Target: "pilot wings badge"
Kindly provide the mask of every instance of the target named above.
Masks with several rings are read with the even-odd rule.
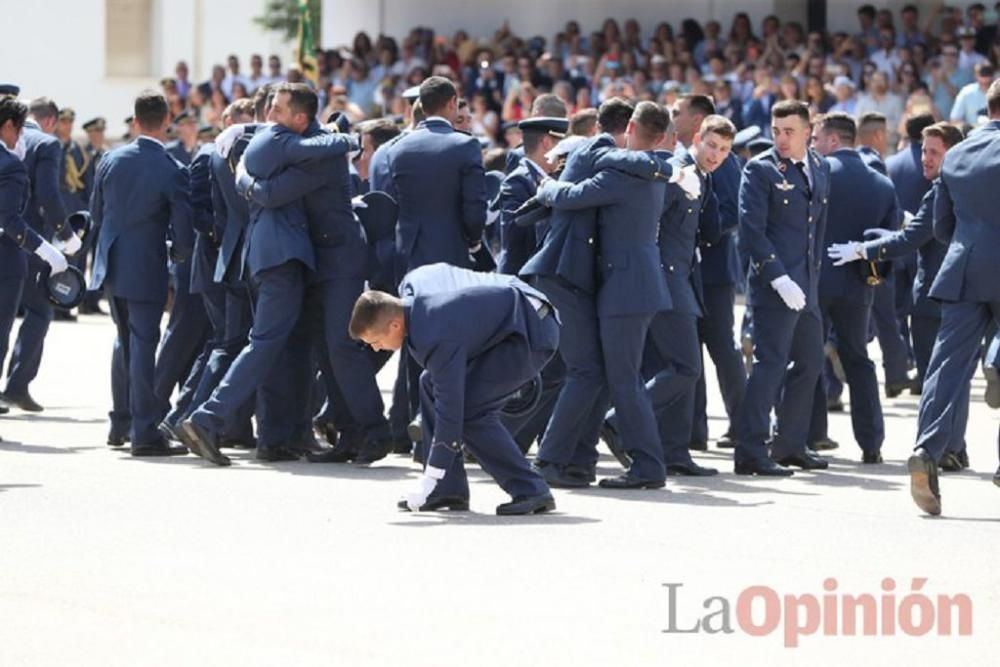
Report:
[[[776,187],[783,192],[787,192],[795,188],[794,184],[788,182],[787,180],[783,179],[781,182],[776,184]]]

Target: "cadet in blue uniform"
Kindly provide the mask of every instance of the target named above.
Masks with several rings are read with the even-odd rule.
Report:
[[[596,260],[597,210],[554,210],[539,250],[522,267],[520,275],[546,294],[559,310],[563,328],[559,352],[566,367],[566,379],[539,447],[535,464],[550,484],[562,486],[586,486],[592,479],[593,467],[597,460],[596,443],[609,401],[605,380],[598,321]],[[625,144],[625,133],[634,111],[631,104],[619,97],[603,102],[598,112],[599,134],[579,145],[569,156],[559,181],[571,184],[590,178],[598,172],[600,161],[609,168],[652,178],[659,166],[643,154],[613,150]],[[663,163],[664,174],[676,179],[669,164]]]
[[[401,299],[382,292],[366,291],[355,304],[350,324],[351,335],[378,350],[395,350],[406,346],[412,359],[422,367],[420,383],[423,435],[428,453],[426,466],[415,490],[405,495],[399,507],[413,511],[468,510],[469,488],[461,453],[465,447],[513,500],[496,507],[497,515],[535,514],[555,510],[555,502],[544,480],[531,468],[500,419],[500,410],[509,396],[533,378],[549,360],[558,346],[559,328],[556,312],[545,296],[514,277],[474,272],[439,263],[423,267],[409,273],[400,284]]]
[[[52,135],[58,121],[58,107],[49,98],[37,98],[29,104],[29,119],[25,122],[22,138],[25,148],[24,164],[29,176],[29,199],[25,217],[28,224],[45,239],[54,239],[61,242],[63,252],[73,256],[82,245],[69,226],[65,224],[66,214],[59,188],[62,159],[62,148],[57,138]],[[8,365],[6,386],[2,397],[4,401],[27,411],[38,412],[44,408],[30,395],[29,386],[37,375],[41,362],[45,338],[53,317],[53,308],[48,300],[43,282],[38,278],[49,270],[47,264],[37,257],[29,256],[20,303],[25,313]]]
[[[194,410],[180,426],[178,436],[197,454],[217,465],[229,465],[229,459],[218,451],[219,436],[267,377],[280,357],[293,333],[300,336],[303,332],[299,324],[308,272],[315,269],[315,252],[310,241],[304,203],[300,200],[277,208],[265,208],[252,201],[250,211],[250,223],[243,261],[255,293],[255,310],[249,345],[242,350],[208,400]],[[286,165],[339,156],[357,148],[356,141],[346,135],[325,134],[305,139],[291,128],[308,126],[316,114],[318,104],[315,94],[305,84],[286,84],[276,90],[270,116],[274,123],[255,133],[242,158],[252,186],[253,178],[270,176]],[[279,400],[261,400],[257,414],[259,423],[273,419],[262,410],[283,408]],[[308,336],[303,336],[303,344],[308,344]]]
[[[88,159],[87,169],[84,175],[84,179],[88,186],[88,197],[87,206],[89,210],[89,195],[92,191],[98,165],[108,149],[105,141],[106,121],[103,117],[96,117],[83,123],[82,127],[87,135],[87,141],[83,148],[84,152]],[[80,314],[106,315],[105,311],[100,307],[101,291],[89,290],[79,309]],[[99,229],[95,227],[91,230],[91,238],[87,245],[87,250],[92,268],[93,258],[96,247],[96,238],[99,233]]]
[[[198,122],[192,111],[184,110],[172,120],[177,139],[166,144],[167,152],[186,167],[190,165],[200,145],[198,141]]]
[[[171,446],[156,428],[162,416],[154,391],[154,366],[156,346],[160,338],[159,324],[167,296],[168,236],[172,242],[169,253],[175,261],[186,259],[192,250],[193,240],[188,174],[166,151],[162,142],[169,124],[168,105],[163,95],[150,91],[138,95],[134,108],[136,140],[111,152],[102,160],[96,180],[90,208],[93,216],[102,227],[93,271],[92,288],[106,288],[118,333],[112,363],[113,389],[112,434],[129,432],[132,456],[161,456],[186,453],[186,449]]]
[[[818,307],[818,286],[829,191],[829,172],[825,161],[806,147],[810,134],[809,111],[805,104],[795,101],[783,101],[772,107],[772,129],[774,148],[754,158],[745,166],[740,191],[740,243],[750,261],[748,303],[753,309],[754,362],[748,380],[741,412],[735,459],[736,474],[789,476],[793,472],[781,465],[793,465],[807,469],[828,467],[826,461],[806,450],[812,401],[824,358],[821,316]],[[779,429],[772,444],[772,458],[768,455],[767,442],[771,434],[770,412],[776,406]]]
[[[667,475],[706,476],[717,474],[717,470],[697,465],[692,459],[688,448],[692,438],[696,383],[702,372],[697,320],[705,315],[696,256],[699,237],[707,242],[717,242],[721,234],[718,205],[711,183],[711,176],[728,157],[736,131],[731,122],[720,116],[710,115],[700,120],[700,126],[683,156],[672,160],[675,171],[694,164],[702,184],[700,196],[692,200],[677,184],[667,185],[658,238],[661,271],[665,276],[672,303],[671,309],[657,312],[650,326],[649,339],[663,365],[646,384],[646,392],[656,413]],[[607,419],[613,431],[621,431],[614,410]]]
[[[60,252],[27,224],[24,216],[29,196],[29,181],[26,167],[19,157],[14,153],[28,114],[27,106],[8,95],[0,95],[0,228],[2,232],[0,239],[0,360],[5,359],[11,327],[15,319],[27,269],[27,253],[32,253],[48,264],[52,274],[64,271],[68,263]],[[0,403],[0,414],[7,412],[7,407]]]
[[[995,278],[1000,230],[993,191],[1000,180],[1000,84],[1000,80],[991,85],[987,94],[990,121],[948,152],[943,163],[935,200],[934,232],[938,240],[949,243],[948,250],[930,292],[931,297],[942,301],[941,324],[931,356],[920,404],[915,452],[908,462],[911,479],[911,494],[916,504],[928,514],[940,514],[941,506],[937,477],[938,462],[965,426],[964,404],[979,357],[981,341],[989,325],[1000,317],[1000,284]]]
[[[894,232],[881,229],[864,230],[866,236],[877,235],[877,239],[865,241],[860,236],[848,243],[831,247],[828,252],[841,263],[856,261],[888,261],[914,252],[918,253],[916,277],[913,286],[913,312],[912,327],[914,352],[920,377],[924,377],[940,323],[940,304],[930,297],[930,289],[948,248],[934,238],[933,223],[936,182],[946,152],[963,139],[960,130],[943,121],[927,127],[922,131],[921,153],[924,176],[935,184],[924,196],[916,215],[908,216],[903,228]],[[968,466],[964,439],[956,432],[948,446],[948,451],[941,460],[940,467],[945,470],[957,470]],[[963,423],[967,418],[968,401],[964,405],[965,413],[956,411],[957,423]]]
[[[824,256],[819,283],[820,308],[822,313],[824,338],[831,332],[835,335],[838,353],[850,388],[852,425],[855,439],[862,450],[863,463],[880,463],[882,459],[880,452],[885,433],[874,363],[868,357],[867,348],[871,305],[874,297],[868,265],[843,267]],[[862,236],[866,229],[880,228],[889,231],[896,228],[899,215],[893,186],[887,177],[868,167],[854,148],[858,129],[853,118],[841,111],[823,116],[814,130],[814,148],[826,158],[830,173],[830,201],[828,209],[825,242],[837,244]],[[813,402],[813,427],[810,441],[826,440],[827,400],[822,375],[816,387],[816,396]]]

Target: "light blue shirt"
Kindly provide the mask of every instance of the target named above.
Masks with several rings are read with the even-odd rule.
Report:
[[[979,116],[979,112],[987,107],[986,95],[977,82],[973,82],[963,87],[957,95],[950,114],[950,120],[955,121],[961,121],[974,126]]]

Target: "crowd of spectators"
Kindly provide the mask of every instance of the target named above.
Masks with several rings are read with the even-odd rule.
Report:
[[[403,115],[402,93],[432,74],[451,78],[467,98],[472,130],[486,146],[506,145],[505,127],[527,116],[535,97],[547,91],[561,97],[570,113],[595,106],[612,96],[671,104],[680,93],[711,95],[718,111],[741,129],[754,124],[769,135],[770,106],[784,99],[805,100],[815,112],[844,111],[856,115],[874,111],[887,116],[891,145],[904,136],[905,118],[922,113],[963,125],[975,125],[985,106],[985,93],[1000,63],[999,2],[990,10],[978,2],[964,9],[939,5],[924,14],[913,4],[896,13],[869,5],[858,7],[856,33],[807,31],[802,24],[770,15],[755,27],[746,13],[736,13],[727,29],[715,19],[701,23],[693,19],[642,26],[635,20],[606,19],[599,30],[587,33],[572,19],[553,38],[518,36],[505,23],[489,39],[475,39],[462,29],[449,38],[417,26],[403,38],[358,32],[350,47],[317,51],[322,119],[339,110],[355,122],[368,118]],[[279,57],[270,55],[265,73],[263,56],[254,54],[245,73],[237,56],[230,56],[226,66],[214,65],[210,80],[193,86],[185,63],[178,63],[174,76],[161,82],[175,115],[187,107],[203,124],[216,125],[228,101],[251,95],[262,83],[305,80],[297,64],[283,70]]]

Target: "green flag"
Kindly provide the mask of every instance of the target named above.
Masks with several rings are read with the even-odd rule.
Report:
[[[316,47],[314,37],[311,14],[309,10],[308,0],[299,0],[299,19],[297,61],[303,73],[304,77],[315,85],[318,85],[318,65],[315,55]]]

